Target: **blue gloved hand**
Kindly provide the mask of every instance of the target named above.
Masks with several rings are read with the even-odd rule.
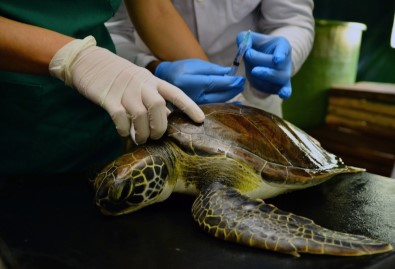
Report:
[[[176,86],[181,89],[192,99],[199,104],[221,102],[225,102],[231,99],[241,92],[244,88],[245,80],[243,77],[235,76],[225,76],[230,71],[230,67],[224,67],[205,61],[197,59],[187,59],[171,62],[163,62],[158,65],[155,71],[156,76]]]
[[[292,92],[291,83],[292,60],[291,56],[292,48],[286,38],[261,34],[259,33],[251,32],[247,50],[244,55],[244,60],[247,78],[253,87],[260,91],[271,94],[278,94],[280,98],[286,99],[290,97]],[[239,47],[247,32],[240,32],[237,37],[237,44]]]

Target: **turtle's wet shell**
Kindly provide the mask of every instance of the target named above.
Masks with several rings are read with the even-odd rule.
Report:
[[[228,157],[241,160],[247,163],[258,171],[263,170],[264,178],[276,180],[289,178],[291,183],[304,182],[323,173],[327,175],[333,170],[333,174],[346,167],[339,158],[323,149],[315,140],[293,125],[274,115],[252,107],[227,104],[202,105],[201,107],[207,116],[203,124],[195,124],[181,112],[175,112],[170,115],[169,122],[168,135],[186,152],[203,156],[220,155],[226,153]]]

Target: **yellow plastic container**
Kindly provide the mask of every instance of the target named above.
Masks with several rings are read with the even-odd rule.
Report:
[[[361,23],[323,20],[316,20],[314,45],[310,54],[303,66],[299,71],[292,79],[292,83],[293,93],[290,99],[283,101],[283,114],[285,119],[293,123],[303,129],[310,129],[324,124],[327,110],[328,100],[328,93],[331,86],[335,84],[353,84],[356,78],[362,34],[367,26]]]

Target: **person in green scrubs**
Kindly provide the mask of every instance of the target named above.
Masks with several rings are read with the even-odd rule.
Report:
[[[121,0],[48,1],[2,0],[0,4],[0,121],[1,125],[0,138],[0,176],[52,174],[70,172],[83,172],[92,167],[105,164],[122,153],[121,137],[130,137],[138,144],[144,143],[149,139],[160,139],[167,127],[167,115],[169,111],[166,106],[166,101],[170,101],[198,123],[204,121],[204,115],[200,108],[178,88],[153,76],[150,72],[131,63],[116,55],[113,43],[104,25],[105,21],[112,17],[119,6]]]

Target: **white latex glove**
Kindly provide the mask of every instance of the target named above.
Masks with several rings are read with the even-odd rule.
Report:
[[[130,135],[137,144],[145,143],[149,137],[153,139],[159,139],[167,129],[167,115],[169,111],[166,106],[166,100],[172,103],[183,111],[193,120],[199,123],[204,120],[204,115],[200,108],[180,89],[156,77],[144,68],[139,67],[107,50],[96,46],[96,40],[90,36],[82,40],[77,39],[63,46],[54,56],[49,66],[49,70],[51,75],[62,80],[67,85],[73,88],[90,100],[104,108],[110,115],[119,134],[124,137]]]

